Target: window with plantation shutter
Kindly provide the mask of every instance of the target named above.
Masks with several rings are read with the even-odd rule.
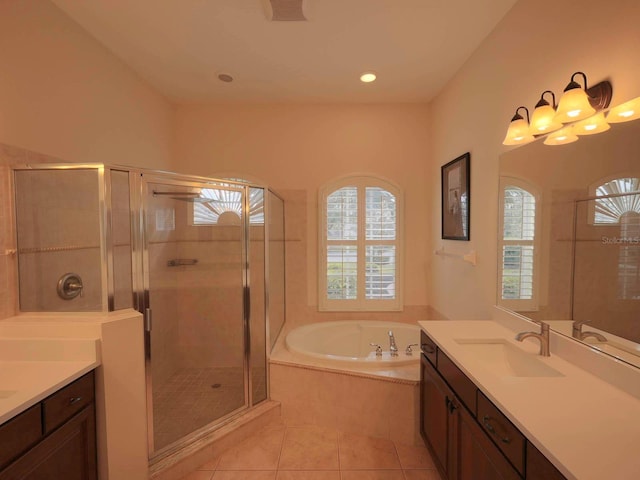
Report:
[[[536,230],[537,220],[536,209],[536,196],[533,192],[533,188],[521,181],[515,179],[503,178],[501,182],[500,230],[501,234],[499,243],[501,255],[499,289],[500,303],[515,310],[533,310],[537,309],[536,266],[537,261],[536,250],[537,239]]]
[[[326,186],[320,191],[319,286],[319,309],[324,310],[344,311],[355,310],[383,311],[401,310],[401,276],[399,272],[401,253],[400,235],[401,227],[401,195],[397,187],[377,177],[345,177]]]
[[[621,300],[640,300],[640,178],[631,176],[613,178],[602,179],[590,187],[590,191],[597,198],[589,202],[591,213],[591,220],[594,226],[606,226],[610,227],[619,226],[619,235],[615,241],[619,251],[617,261],[618,276],[617,283],[617,297]]]

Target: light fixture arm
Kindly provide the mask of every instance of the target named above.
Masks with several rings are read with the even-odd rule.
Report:
[[[551,105],[555,110],[557,107],[555,96],[555,94],[550,90],[546,90],[541,94],[541,98],[535,106],[535,108],[539,108],[539,107]],[[550,105],[548,101],[544,99],[544,95],[548,93],[552,94],[552,102]]]
[[[584,90],[586,91],[588,90],[586,73],[580,72],[574,72],[576,73],[572,74],[570,82],[564,90],[565,92],[572,89],[577,88],[583,88],[575,81],[574,77],[577,75],[581,75],[583,77],[584,85]]]
[[[516,109],[516,114],[512,117],[511,122],[518,120],[520,120],[524,118],[523,116],[519,114],[519,109],[524,109],[526,113],[527,124],[530,120],[529,116],[529,112],[528,110],[525,106],[521,106]]]

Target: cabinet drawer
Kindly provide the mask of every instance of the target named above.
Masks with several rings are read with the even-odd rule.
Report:
[[[482,427],[515,468],[524,476],[524,466],[526,439],[520,432],[485,396],[482,392],[478,391],[477,419]]]
[[[437,369],[458,397],[474,415],[476,411],[476,394],[477,388],[473,382],[440,350],[437,351]]]
[[[37,404],[15,417],[0,426],[0,469],[42,438],[41,409],[41,405]]]
[[[44,414],[43,426],[45,435],[56,428],[93,401],[94,395],[94,373],[90,372],[76,381],[52,395],[43,402]]]
[[[427,358],[435,368],[437,364],[437,348],[435,343],[428,337],[424,331],[421,331],[421,344],[420,346],[422,354]]]

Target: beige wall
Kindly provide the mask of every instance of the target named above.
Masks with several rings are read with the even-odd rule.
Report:
[[[424,105],[214,105],[210,106],[182,106],[177,109],[174,169],[201,175],[222,175],[233,174],[263,181],[285,196],[287,256],[287,290],[290,320],[317,319],[317,197],[319,187],[330,180],[349,174],[364,173],[380,176],[399,184],[404,191],[406,224],[405,233],[406,260],[404,276],[406,285],[404,314],[388,314],[387,318],[406,319],[424,318],[427,303],[426,290],[426,261],[429,213],[425,208],[429,194],[425,179],[427,175],[429,139],[429,108]],[[335,318],[331,314],[321,318]]]
[[[532,109],[543,90],[550,89],[560,94],[575,71],[585,71],[591,85],[609,77],[614,87],[613,105],[640,95],[640,58],[634,45],[640,44],[640,30],[636,21],[640,16],[640,3],[635,0],[618,0],[605,4],[593,1],[520,0],[432,103],[431,165],[427,176],[431,216],[430,241],[435,246],[445,245],[446,250],[463,253],[474,248],[478,253],[478,265],[474,267],[454,259],[439,257],[430,259],[429,299],[431,306],[449,318],[488,318],[496,297],[498,157],[507,149],[501,145],[509,121],[519,104]],[[466,151],[471,151],[471,242],[444,241],[440,239],[439,211],[440,207],[440,166]]]
[[[129,68],[48,1],[38,0],[0,0],[0,57],[1,61],[0,88],[0,143],[17,146],[56,157],[68,162],[94,162],[113,163],[160,168],[169,166],[173,108],[164,98],[155,92]]]

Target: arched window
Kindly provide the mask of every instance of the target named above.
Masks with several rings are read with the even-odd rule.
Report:
[[[590,187],[591,192],[597,198],[592,202],[593,206],[592,220],[594,225],[609,226],[619,225],[619,235],[616,239],[607,239],[619,248],[617,263],[618,276],[617,289],[619,299],[626,300],[640,300],[640,178],[632,176],[625,176],[616,178],[602,179]]]
[[[499,242],[501,263],[499,267],[499,296],[500,304],[519,311],[532,311],[537,309],[537,257],[540,232],[536,232],[539,221],[536,211],[537,201],[534,187],[518,179],[503,177],[500,183],[501,200],[500,205],[500,237]]]
[[[194,201],[193,212],[193,225],[206,225],[229,224],[240,223],[243,208],[242,201],[242,193],[236,190],[213,189],[203,188],[199,193],[199,197]],[[249,188],[249,218],[250,224],[264,224],[264,191],[260,188]],[[233,186],[228,183],[220,183],[219,185],[223,187]],[[232,179],[241,182],[242,180]]]
[[[386,311],[402,309],[402,277],[400,270],[402,255],[401,233],[402,229],[402,200],[399,188],[376,177],[353,176],[333,182],[321,189],[319,199],[319,310],[349,311],[353,310]]]

